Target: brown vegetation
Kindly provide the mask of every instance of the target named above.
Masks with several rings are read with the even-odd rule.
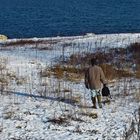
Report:
[[[135,44],[131,44],[128,48],[129,53],[133,54],[132,55],[132,58],[136,64],[140,67],[140,43],[133,43]]]
[[[93,113],[89,112],[87,113],[82,113],[82,115],[87,116],[94,119],[98,118],[98,117],[97,113]]]
[[[81,65],[81,69],[83,70],[90,65],[90,59],[92,58],[96,58],[98,62],[103,69],[107,78],[108,79],[112,80],[112,79],[124,77],[131,77],[136,75],[137,78],[140,78],[140,56],[139,58],[140,52],[140,43],[134,43],[136,44],[132,44],[127,48],[112,48],[110,49],[106,52],[100,51],[92,53],[85,53],[84,55],[80,54],[75,54],[71,55],[68,61],[67,60],[67,64],[70,64],[75,66],[77,65]],[[136,69],[135,74],[132,70],[132,66],[135,62],[137,68]]]
[[[39,40],[25,39],[21,39],[14,41],[10,42],[6,42],[4,45],[5,47],[10,46],[17,46],[21,45],[19,46],[30,45],[37,45],[38,47],[38,44],[42,44],[51,45],[56,44],[60,41],[58,40]]]
[[[84,78],[84,74],[86,67],[88,67],[90,64],[90,59],[92,58],[96,58],[101,67],[102,67],[107,79],[112,80],[117,78],[126,77],[130,77],[135,76],[138,78],[140,78],[140,66],[139,59],[140,59],[137,54],[140,54],[140,48],[138,44],[133,44],[129,46],[131,47],[125,48],[114,48],[109,49],[106,53],[102,51],[100,52],[89,53],[81,54],[72,54],[68,60],[63,64],[61,61],[60,64],[56,65],[52,68],[49,70],[44,70],[41,74],[41,76],[48,76],[53,75],[57,78],[60,79],[65,78],[65,80],[72,81],[76,82],[81,81],[82,78]],[[135,60],[137,67],[135,74],[132,71],[132,65],[134,62]],[[132,53],[129,58],[127,58],[128,56],[127,55]]]
[[[84,69],[77,68],[73,66],[67,66],[55,65],[55,66],[49,69],[46,69],[44,70],[40,73],[41,77],[50,77],[52,75],[59,79],[63,79],[62,78],[66,80],[78,82],[79,81],[83,78],[84,74]]]
[[[134,74],[128,71],[129,70],[118,69],[112,66],[112,65],[107,64],[103,64],[99,66],[103,67],[102,68],[105,74],[107,79],[112,80],[117,78],[128,77],[132,77],[133,75]]]
[[[54,124],[62,125],[63,124],[68,123],[68,119],[63,117],[59,117],[57,118],[49,119],[48,122],[50,122]]]

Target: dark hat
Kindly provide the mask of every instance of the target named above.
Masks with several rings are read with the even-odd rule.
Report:
[[[92,58],[91,61],[92,66],[97,64],[97,62],[95,58]]]

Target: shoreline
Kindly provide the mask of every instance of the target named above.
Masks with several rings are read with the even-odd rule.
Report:
[[[54,39],[52,40],[58,39],[56,40],[61,39],[59,40],[64,39],[79,39],[93,37],[97,37],[112,36],[117,36],[121,35],[119,36],[125,35],[123,36],[134,35],[139,35],[140,37],[140,33],[113,33],[103,34],[105,33],[101,34],[89,33],[87,33],[83,35],[68,36],[61,36],[47,37],[33,37],[25,38],[27,37],[23,38],[7,38],[9,39],[2,41],[4,40],[0,40],[0,43],[3,42],[19,40],[35,40],[33,41],[42,40],[47,40]],[[5,34],[4,36],[6,36]]]
[[[91,47],[125,47],[131,44],[136,43],[140,43],[140,33],[128,33],[110,34],[97,34],[89,33],[83,36],[71,36],[63,37],[57,36],[59,37],[54,37],[36,38],[38,37],[30,38],[25,38],[19,39],[21,38],[15,39],[9,39],[2,41],[0,41],[0,47],[12,46],[16,46],[33,45],[37,45],[41,44],[48,45],[54,45],[54,44],[59,46],[60,45],[64,44],[69,45],[71,44],[72,46],[76,44],[78,48],[78,45],[80,45],[86,48],[87,46],[89,47],[93,46]]]

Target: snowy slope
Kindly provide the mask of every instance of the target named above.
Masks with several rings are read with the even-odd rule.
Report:
[[[140,34],[113,34],[111,35],[91,35],[75,37],[67,37],[63,38],[59,37],[56,38],[30,39],[36,41],[40,40],[44,41],[52,39],[61,40],[50,46],[53,48],[49,50],[39,50],[33,49],[34,45],[27,44],[25,45],[10,46],[6,47],[2,45],[0,53],[0,59],[4,59],[7,60],[6,67],[8,72],[14,73],[17,77],[25,77],[25,83],[18,85],[13,81],[10,82],[8,89],[11,92],[4,92],[0,97],[0,137],[3,140],[12,139],[29,140],[27,139],[36,140],[53,140],[62,139],[71,140],[84,139],[91,140],[89,139],[98,140],[123,140],[129,129],[134,127],[135,133],[132,134],[130,139],[134,140],[138,140],[137,129],[138,118],[137,111],[140,105],[140,103],[135,100],[135,94],[139,92],[140,84],[140,80],[134,78],[130,79],[123,79],[117,80],[109,84],[111,92],[113,98],[111,104],[103,104],[103,108],[95,110],[96,109],[91,108],[92,104],[90,98],[90,92],[85,88],[83,80],[79,83],[75,83],[61,80],[52,77],[41,80],[39,74],[40,70],[45,68],[48,66],[52,66],[58,61],[56,61],[62,54],[65,48],[65,57],[69,56],[73,53],[78,53],[94,51],[96,47],[125,47],[130,44],[139,41]],[[78,98],[78,102],[74,102],[70,99],[73,97]],[[19,39],[15,39],[7,41],[11,43],[19,41]],[[89,115],[93,113],[97,114],[97,118],[93,118]],[[44,47],[44,44],[38,44],[38,47]],[[64,43],[67,43],[67,47],[63,48]],[[64,93],[64,89],[68,89],[68,92]],[[60,86],[62,91],[57,92]],[[40,97],[42,93],[46,97]],[[68,100],[63,100],[64,96]],[[4,44],[8,42],[0,42]],[[42,86],[42,84],[46,84],[46,86]],[[125,94],[127,89],[127,95]]]

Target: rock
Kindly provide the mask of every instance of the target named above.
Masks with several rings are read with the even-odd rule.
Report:
[[[22,122],[24,121],[20,122],[22,121],[16,121],[15,123],[15,127],[19,129],[27,127],[26,126],[26,122]]]
[[[3,127],[1,125],[0,128],[0,134],[3,130]]]
[[[4,35],[0,35],[0,41],[4,41],[8,39],[8,37]]]
[[[11,119],[14,113],[9,111],[10,112],[4,112],[3,114],[3,118],[6,119]]]

